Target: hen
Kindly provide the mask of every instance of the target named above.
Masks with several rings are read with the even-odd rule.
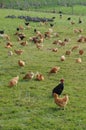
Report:
[[[69,99],[68,95],[63,96],[65,97],[60,98],[59,99],[58,94],[54,93],[53,96],[54,94],[54,102],[59,106],[63,108],[66,106],[69,100]]]
[[[9,83],[9,87],[13,87],[13,86],[17,85],[19,78],[19,76],[15,76],[17,77],[12,78]]]
[[[24,67],[25,66],[25,62],[21,60],[18,60],[18,64],[20,67]]]
[[[49,73],[57,73],[60,69],[60,67],[56,66],[52,68]]]
[[[52,95],[55,93],[59,95],[61,95],[62,92],[64,88],[64,79],[61,79],[59,84],[52,90]]]
[[[44,76],[41,74],[37,72],[36,76],[36,80],[40,81],[44,80]]]
[[[22,78],[25,79],[33,79],[34,75],[34,73],[33,72],[29,72]]]
[[[21,55],[23,52],[23,50],[14,50],[14,51],[17,55]]]

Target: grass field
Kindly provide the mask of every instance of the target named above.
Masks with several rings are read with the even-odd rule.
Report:
[[[86,19],[84,15],[81,18],[83,22],[79,25],[78,22],[79,16],[72,15],[71,18],[75,23],[74,25],[71,25],[70,21],[67,21],[68,15],[64,15],[62,19],[60,19],[58,14],[46,13],[42,13],[27,11],[12,10],[0,9],[0,30],[4,30],[6,35],[7,33],[10,37],[10,41],[12,42],[13,46],[12,48],[5,48],[7,40],[0,36],[0,130],[86,130],[86,100],[85,102],[86,95],[86,66],[86,43],[78,43],[77,40],[80,35],[86,36]],[[46,17],[50,18],[55,17],[52,36],[51,38],[44,39],[43,48],[41,49],[36,48],[35,44],[28,40],[34,35],[34,27],[38,30],[43,34],[50,28],[49,23],[46,25],[41,25],[38,23],[30,22],[30,29],[27,29],[24,23],[26,21],[17,18],[15,19],[8,19],[4,17],[9,15],[13,15],[18,16],[23,15],[27,16],[28,15],[32,17]],[[52,95],[52,90],[59,82],[61,78],[65,78],[65,88],[61,96],[65,94],[69,94],[69,102],[64,110],[60,109],[54,102]],[[28,42],[28,46],[21,46],[15,35],[16,29],[21,24],[25,29],[21,31],[26,35],[25,41],[26,39]],[[30,80],[23,80],[24,75],[29,71],[33,71],[34,73],[39,72],[43,74],[45,78],[44,81],[36,81],[35,78]],[[19,81],[17,85],[11,88],[8,88],[9,80],[16,76],[19,75]],[[52,44],[55,40],[63,40],[68,37],[71,40],[64,46],[60,46]],[[58,73],[49,75],[49,70],[55,66],[60,66],[60,70]],[[72,52],[71,55],[66,55],[65,54],[66,50],[70,50],[73,46],[77,46],[78,44],[80,47]],[[23,55],[17,55],[14,53],[14,49],[20,49],[24,50]],[[25,61],[25,67],[19,67],[18,63],[19,58],[20,59]],[[74,29],[78,29],[76,28],[84,30],[80,33],[74,33]],[[62,62],[59,58],[63,55],[65,55],[66,60]],[[49,48],[58,48],[58,52],[52,52]],[[76,58],[81,58],[83,63],[76,63]],[[79,54],[79,49],[84,49],[84,54],[82,55]],[[9,50],[13,51],[13,55],[9,57],[8,52]],[[60,37],[55,37],[53,33],[58,33]]]

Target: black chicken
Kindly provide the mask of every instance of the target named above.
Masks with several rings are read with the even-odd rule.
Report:
[[[64,79],[61,79],[59,84],[52,90],[52,95],[55,93],[59,95],[61,95],[62,92],[64,88]]]
[[[82,21],[80,17],[78,22],[79,24],[83,22]]]
[[[0,34],[4,34],[4,30],[0,30]]]
[[[50,27],[53,27],[55,25],[51,23],[50,22]]]
[[[25,25],[28,26],[29,24],[29,22],[26,22]]]
[[[67,20],[71,20],[71,17],[68,17]]]
[[[18,31],[21,29],[17,28],[15,29]]]

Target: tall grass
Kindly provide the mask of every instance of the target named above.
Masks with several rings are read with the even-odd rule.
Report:
[[[65,55],[66,50],[70,50],[73,46],[78,45],[77,40],[80,35],[85,35],[86,33],[85,26],[86,28],[86,19],[83,15],[81,20],[83,20],[82,24],[78,24],[78,16],[73,16],[71,17],[75,24],[71,26],[70,21],[67,21],[67,19],[70,16],[64,15],[62,19],[59,18],[59,15],[50,13],[48,14],[28,11],[8,10],[0,10],[1,17],[0,18],[0,30],[4,29],[6,34],[10,35],[13,46],[11,49],[6,49],[5,46],[7,41],[0,36],[0,129],[3,130],[60,130],[85,130],[86,126],[86,118],[85,109],[86,105],[85,101],[86,95],[85,93],[86,89],[85,75],[86,65],[86,55],[85,51],[86,47],[86,43],[80,43],[80,48],[84,50],[84,55],[80,56],[77,49],[69,56],[66,56],[66,60],[62,63],[60,60],[61,55]],[[49,23],[48,25],[40,26],[40,24],[31,22],[30,23],[31,28],[28,31],[24,23],[26,21],[17,18],[15,19],[7,19],[4,17],[8,15],[16,15],[14,16],[23,15],[27,15],[36,17],[45,17],[52,18],[54,15],[56,18],[54,24],[53,31],[59,33],[59,37],[53,37],[44,40],[44,46],[42,50],[38,50],[34,44],[35,43],[29,42],[29,38],[34,35],[34,27],[38,30],[43,33],[50,28]],[[69,96],[69,102],[65,109],[66,110],[62,110],[55,104],[51,94],[53,87],[57,85],[62,77],[65,79],[65,88],[63,92],[62,97],[66,92]],[[19,25],[25,26],[24,27],[23,33],[26,34],[26,39],[28,42],[28,46],[22,47],[17,40],[15,35],[16,29]],[[29,71],[33,71],[34,73],[38,71],[44,75],[45,79],[44,81],[36,81],[35,79],[24,81],[23,76]],[[52,45],[53,41],[59,39],[64,40],[65,38],[69,38],[72,40],[65,46],[59,47],[53,44]],[[11,88],[8,87],[8,84],[11,78],[18,75],[19,75],[19,80],[18,85]],[[12,56],[8,56],[8,50],[12,50],[14,52],[14,49],[23,49],[24,53],[19,56],[15,54],[15,52]],[[50,76],[49,77],[48,73],[53,66],[60,66],[61,68],[59,72]],[[24,60],[26,64],[25,67],[21,68],[18,65],[18,60],[20,59]],[[76,28],[80,28],[83,29],[82,34],[75,34],[73,30]],[[83,58],[81,64],[75,63],[75,59],[79,57]],[[58,52],[56,53],[52,52],[49,48],[54,48],[58,47]]]

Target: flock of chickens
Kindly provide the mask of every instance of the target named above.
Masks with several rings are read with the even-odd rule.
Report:
[[[44,45],[44,41],[47,39],[49,39],[53,37],[59,38],[59,34],[55,32],[54,33],[53,26],[55,26],[54,24],[51,28],[51,25],[50,27],[46,32],[42,33],[39,30],[35,29],[34,28],[34,33],[35,35],[29,38],[29,41],[33,43],[34,43],[34,44],[38,50],[42,50]],[[61,79],[60,82],[60,84],[55,87],[52,91],[52,94],[54,98],[54,102],[59,106],[63,108],[66,106],[69,100],[68,94],[61,98],[60,96],[64,88],[64,79]],[[11,49],[14,45],[12,43],[10,39],[10,36],[6,34],[3,32],[4,33],[0,35],[2,38],[7,40],[5,48],[9,49],[8,54],[10,56],[11,56],[15,53],[17,55],[22,55],[24,51],[25,50],[18,49],[14,49],[14,53]],[[26,37],[26,36],[23,32],[23,31],[25,28],[21,25],[17,28],[16,29],[16,33],[14,34],[17,38],[17,39],[20,43],[20,45],[25,46],[29,45],[28,44],[28,42],[26,39],[25,41]],[[38,73],[40,72],[34,73],[31,71],[29,72],[27,72],[23,78],[24,80],[33,79],[35,77],[36,80],[40,81],[45,79],[43,75],[44,74]],[[79,55],[83,55],[84,54],[84,50],[82,48],[81,49],[79,45],[76,45],[71,48],[71,49],[66,51],[65,54],[60,57],[60,59],[62,62],[66,60],[66,55],[71,55],[71,53],[75,50],[79,50]],[[67,45],[71,40],[70,38],[65,38],[63,41],[59,39],[60,40],[56,40],[51,44],[54,44],[58,46],[61,46],[62,47]],[[15,76],[17,77],[12,77],[12,78],[9,82],[9,87],[12,87],[17,85],[19,80],[19,76]],[[60,70],[60,66],[55,66],[50,69],[49,74],[56,73]],[[81,35],[80,36],[77,41],[77,42],[82,43],[86,42],[86,37]],[[20,59],[19,61],[18,59],[18,64],[20,67],[24,67],[25,66],[25,62],[24,61]],[[74,29],[74,33],[80,34],[84,31],[81,29]],[[49,48],[47,49],[53,52],[58,52],[58,48],[57,47],[55,48]],[[49,26],[49,23],[45,22],[40,22],[40,26]],[[28,29],[32,28],[30,27],[30,23],[28,22],[27,24],[25,23],[26,28]],[[82,59],[81,58],[77,58],[76,61],[77,63],[81,63],[82,61]]]

